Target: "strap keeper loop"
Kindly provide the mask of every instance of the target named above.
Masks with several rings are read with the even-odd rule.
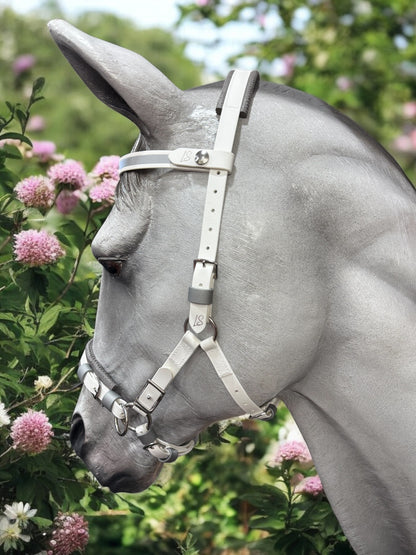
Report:
[[[201,305],[211,305],[213,301],[213,289],[201,289],[197,288],[189,287],[188,292],[188,302]]]

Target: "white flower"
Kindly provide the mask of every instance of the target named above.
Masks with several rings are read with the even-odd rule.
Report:
[[[17,521],[13,523],[10,522],[7,517],[0,517],[0,546],[3,545],[5,551],[9,551],[11,549],[16,549],[19,540],[26,542],[30,541],[30,536],[22,533]]]
[[[0,402],[0,427],[11,424],[10,423],[10,418],[7,413],[4,403]]]
[[[50,377],[45,375],[42,375],[37,378],[34,383],[35,389],[37,391],[41,391],[45,389],[47,389],[51,387],[53,383]]]
[[[29,503],[17,502],[15,502],[11,505],[5,505],[4,513],[10,522],[16,522],[18,526],[24,529],[28,525],[28,520],[36,514],[37,510],[30,507]]]

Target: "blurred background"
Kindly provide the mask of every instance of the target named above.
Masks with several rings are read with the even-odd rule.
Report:
[[[316,95],[353,118],[394,154],[412,179],[416,145],[416,51],[415,36],[416,6],[412,0],[272,0],[252,1],[230,0],[199,0],[195,2],[171,0],[66,1],[4,0],[0,3],[1,40],[0,45],[0,97],[5,99],[10,92],[24,94],[20,87],[29,75],[46,77],[45,100],[38,108],[39,119],[32,124],[32,133],[56,142],[67,155],[89,162],[106,153],[122,154],[129,150],[137,132],[130,124],[97,102],[69,67],[48,35],[45,22],[56,17],[67,19],[86,32],[140,53],[165,73],[181,88],[188,88],[206,82],[224,78],[230,67],[258,69],[263,78],[283,83]]]
[[[399,162],[411,180],[415,180],[416,140],[416,5],[414,0],[213,0],[120,0],[0,1],[0,101],[26,102],[34,79],[45,77],[44,99],[36,104],[26,130],[31,139],[53,141],[61,153],[90,167],[102,156],[126,154],[138,135],[134,125],[101,104],[78,78],[49,36],[45,22],[54,18],[63,18],[90,34],[140,53],[183,89],[223,79],[232,67],[260,70],[262,78],[297,88],[319,97],[353,119],[377,139]],[[204,446],[168,468],[158,484],[138,496],[111,496],[93,484],[80,489],[78,484],[71,484],[73,509],[83,508],[89,519],[91,535],[86,554],[198,554],[245,555],[266,552],[264,546],[256,551],[255,544],[281,525],[277,520],[256,530],[250,519],[255,513],[256,499],[265,500],[265,492],[252,485],[274,480],[266,470],[286,421],[287,411],[282,406],[274,423],[235,422],[224,431],[216,427],[207,432]],[[328,512],[325,525],[336,537],[336,521]],[[351,553],[342,541],[337,551],[328,549],[325,553]],[[64,428],[68,425],[72,406],[68,406]],[[253,492],[250,502],[244,497],[249,489]],[[250,551],[247,546],[249,541],[254,542]],[[271,497],[268,508],[272,515]]]

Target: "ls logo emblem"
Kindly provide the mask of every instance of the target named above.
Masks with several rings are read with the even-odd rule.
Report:
[[[195,318],[193,325],[193,327],[203,326],[204,324],[204,315],[202,314],[198,315],[196,315]]]
[[[188,150],[186,150],[183,155],[181,161],[182,162],[188,162],[192,157],[192,151]]]

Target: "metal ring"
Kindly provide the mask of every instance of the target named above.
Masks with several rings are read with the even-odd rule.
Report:
[[[125,404],[121,405],[120,403],[120,406],[122,409],[124,413],[124,418],[119,418],[116,416],[114,416],[114,422],[115,428],[119,436],[125,436],[129,428],[129,421],[128,412]],[[120,430],[119,421],[121,420],[124,424],[124,430]]]
[[[208,322],[212,327],[213,329],[213,340],[215,341],[217,337],[218,333],[218,330],[216,325],[214,321],[211,317],[209,317]],[[184,331],[187,332],[188,330],[189,322],[189,318],[187,318],[184,323]],[[198,332],[201,333],[203,332]]]

